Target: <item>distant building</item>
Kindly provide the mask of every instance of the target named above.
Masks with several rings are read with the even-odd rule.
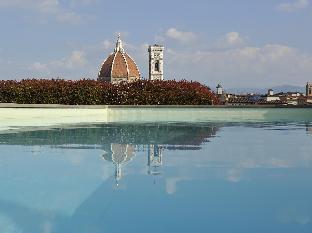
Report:
[[[269,93],[265,96],[265,100],[268,102],[276,101],[280,101],[280,97],[278,95],[274,95],[274,93],[273,89],[269,89],[268,92]]]
[[[269,88],[267,95],[253,94],[255,93],[243,94],[239,95],[233,94],[225,94],[225,102],[224,100],[225,105],[236,106],[257,105],[271,105],[278,106],[290,104],[294,105],[298,105],[298,101],[299,97],[303,94],[297,93],[279,93],[275,94],[273,90]]]
[[[311,97],[312,95],[312,83],[310,83],[308,82],[306,86],[306,96]]]
[[[292,105],[297,106],[295,105],[300,105],[300,100],[303,96],[304,99],[304,95],[303,93],[295,92],[286,92],[288,93],[284,93],[281,95],[281,99],[282,99],[287,102],[287,105]]]
[[[149,80],[164,80],[164,46],[158,45],[154,44],[156,45],[150,46],[149,47],[148,51],[149,53]]]
[[[217,94],[218,96],[222,96],[223,94],[223,89],[221,85],[222,84],[218,84],[217,88],[216,86],[217,90]]]
[[[123,43],[119,35],[116,43],[116,47],[114,51],[103,63],[100,69],[98,76],[98,81],[105,81],[114,83],[114,84],[122,82],[132,82],[140,79],[140,72],[135,62],[125,51],[123,47]]]
[[[312,104],[312,96],[306,96],[302,93],[298,92],[289,92],[285,93],[283,92],[277,93],[275,94],[273,90],[269,88],[267,95],[245,94],[247,95],[226,95],[230,97],[228,98],[227,99],[226,104],[229,105],[254,105],[252,104],[261,105],[272,105],[279,106],[283,105],[283,106],[287,105],[292,106],[299,106]]]
[[[252,95],[233,95],[235,94],[228,95],[227,93],[227,98],[225,104],[229,106],[241,106],[250,105],[254,105],[258,102],[252,98]]]
[[[305,104],[308,105],[312,105],[312,83],[310,82],[308,82],[306,86],[306,95]]]
[[[217,92],[217,96],[220,102],[221,103],[225,103],[227,100],[227,96],[221,85],[222,84],[218,84],[218,86],[216,88]]]

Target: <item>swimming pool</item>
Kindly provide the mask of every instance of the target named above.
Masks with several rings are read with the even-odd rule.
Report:
[[[311,122],[289,123],[218,123],[154,123],[136,124],[120,123],[74,125],[64,128],[59,127],[47,129],[38,128],[3,131],[0,136],[0,232],[46,233],[161,232],[312,232],[312,126]]]

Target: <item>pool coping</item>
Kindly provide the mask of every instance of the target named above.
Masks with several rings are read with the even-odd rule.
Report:
[[[128,106],[122,106],[94,105],[90,106],[82,105],[75,106],[57,105],[40,105],[0,104],[0,131],[30,127],[46,127],[70,125],[84,124],[129,123],[133,124],[142,123],[164,123],[173,122],[186,123],[209,122],[292,122],[296,121],[305,122],[312,122],[312,106]]]

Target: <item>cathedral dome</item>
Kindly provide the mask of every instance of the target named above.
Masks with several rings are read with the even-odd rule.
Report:
[[[106,59],[102,65],[98,75],[98,80],[103,81],[109,81],[113,83],[118,83],[124,81],[135,81],[139,79],[140,79],[140,72],[134,60],[124,51],[122,42],[120,38],[120,36],[118,36],[118,38],[114,52]]]

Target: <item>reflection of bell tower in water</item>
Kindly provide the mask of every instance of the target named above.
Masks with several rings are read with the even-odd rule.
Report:
[[[312,124],[308,123],[306,123],[306,132],[311,135],[312,135]]]
[[[163,160],[162,161],[163,157],[162,148],[158,145],[149,145],[148,150],[148,174],[153,175],[161,175],[160,168],[162,166]]]

